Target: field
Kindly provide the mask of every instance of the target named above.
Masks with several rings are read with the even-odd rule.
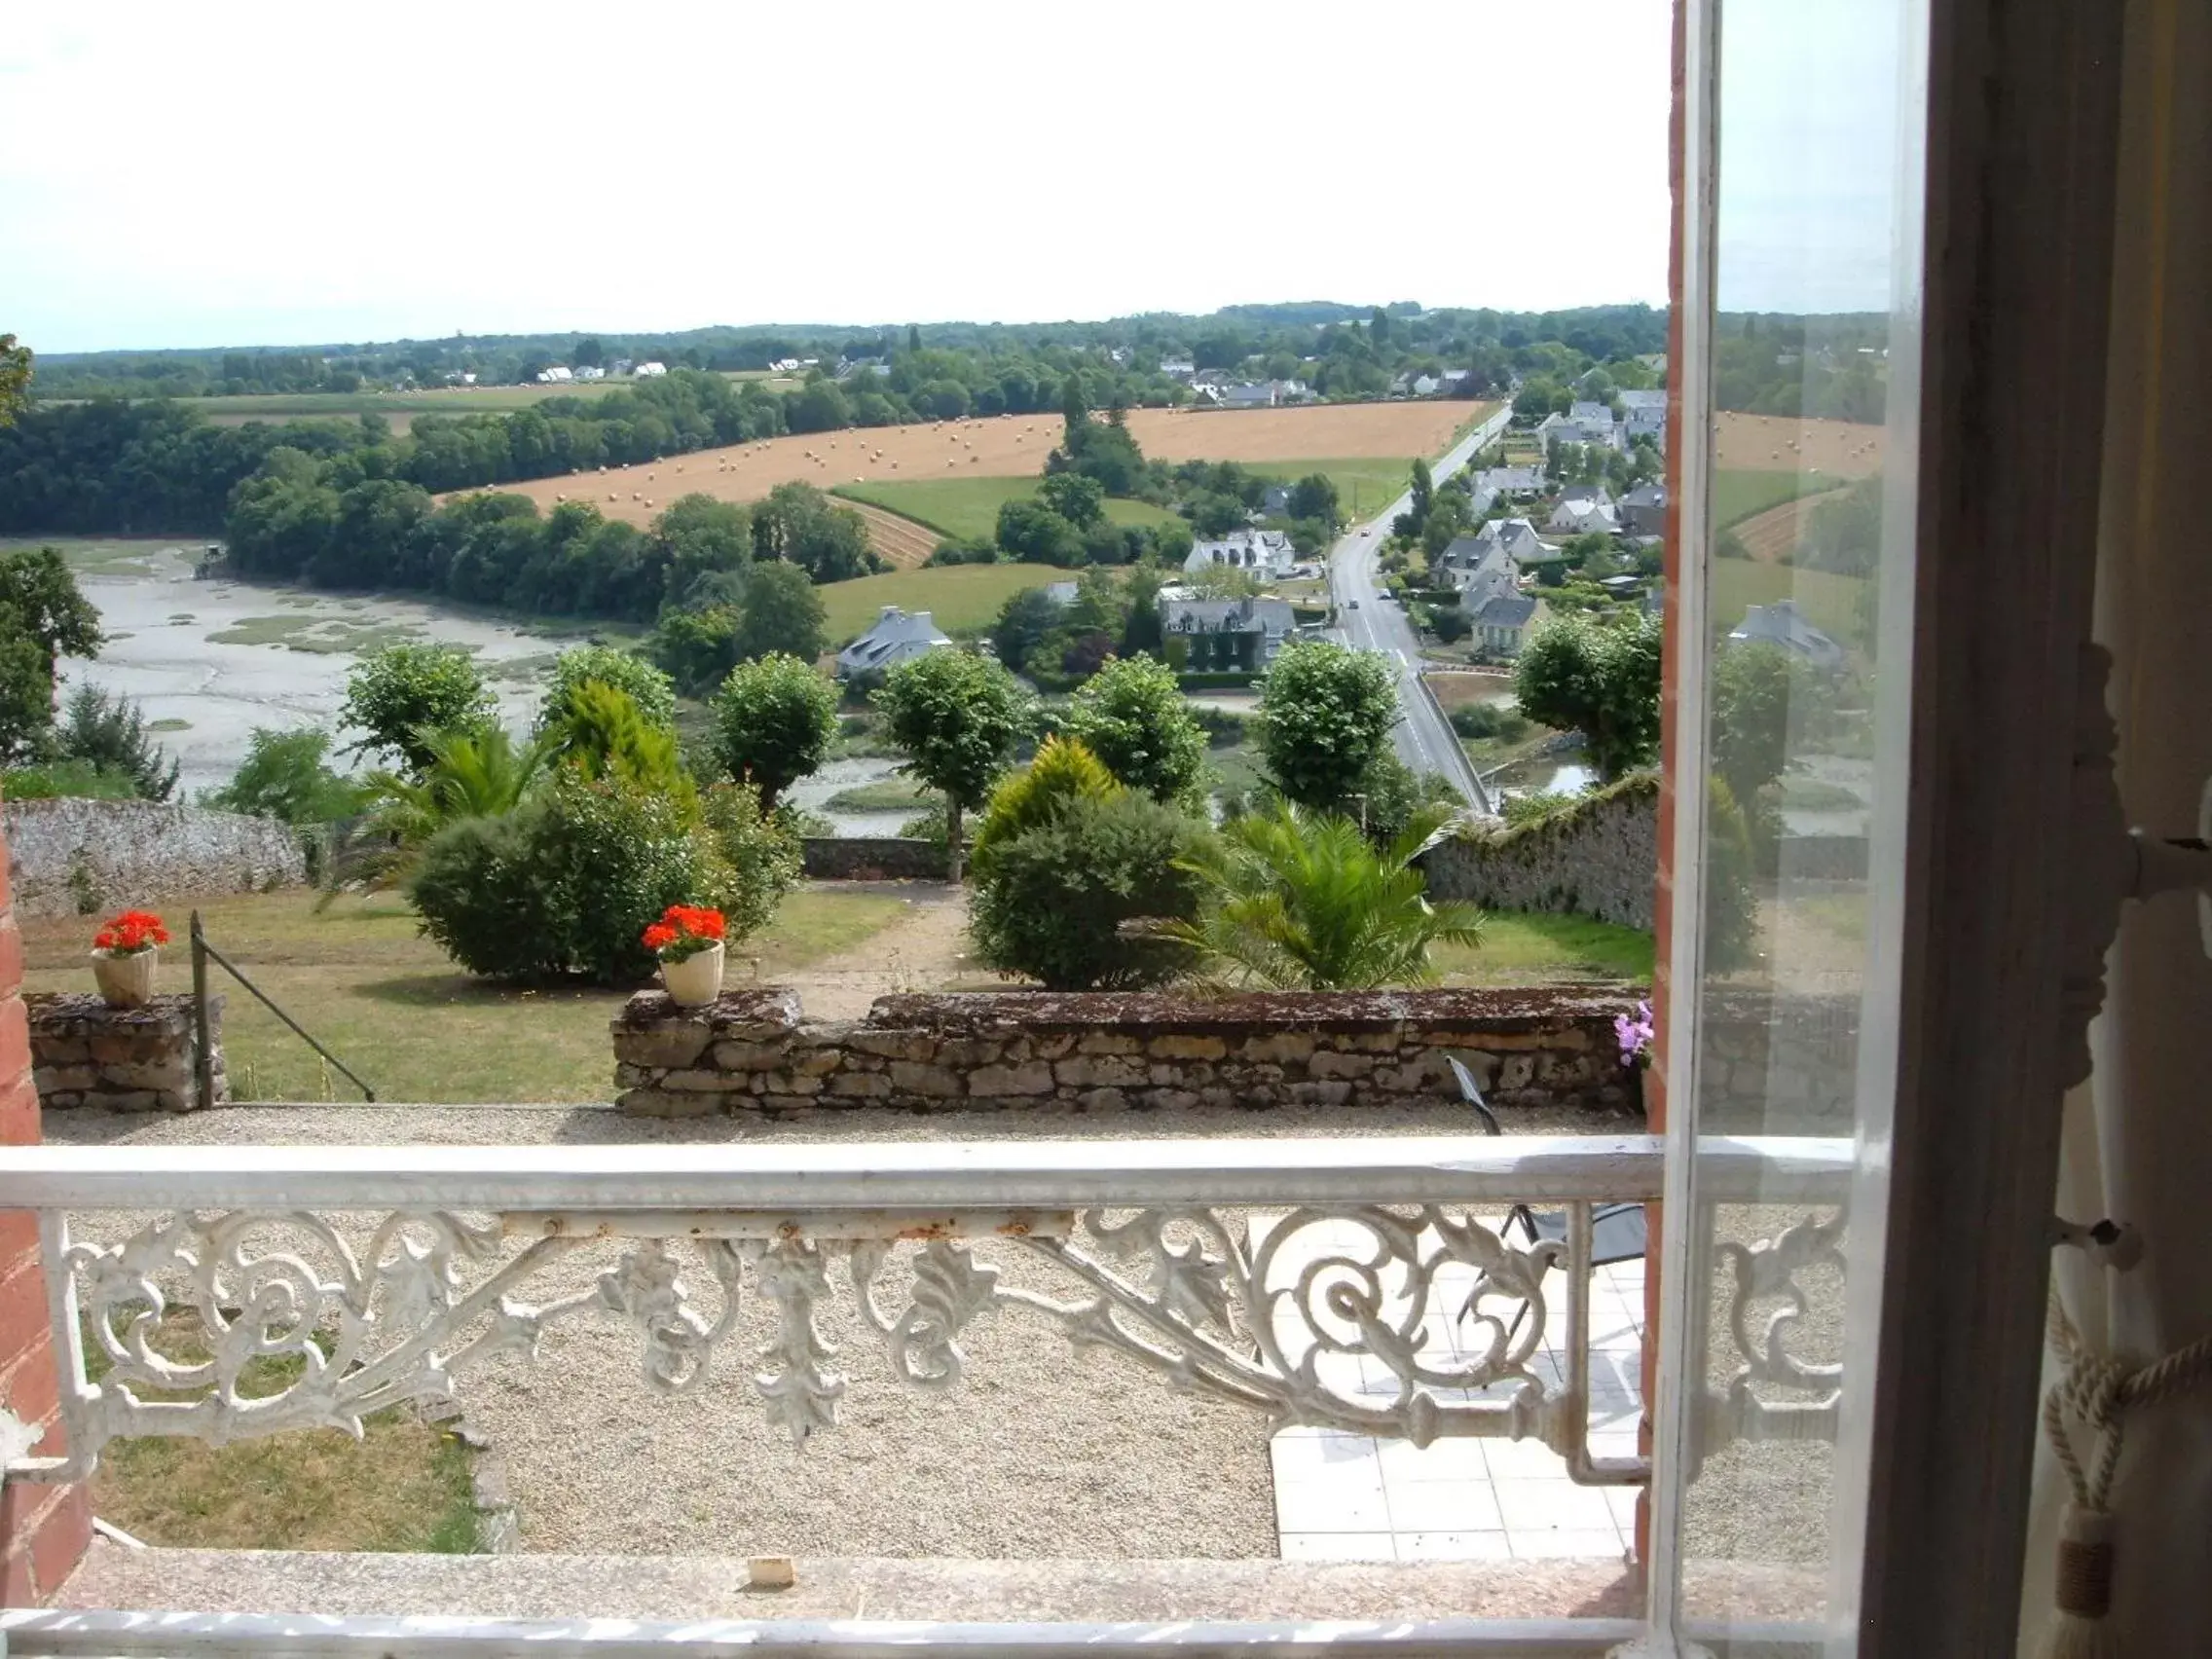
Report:
[[[1413,455],[1393,459],[1345,458],[1252,462],[1250,471],[1291,482],[1317,471],[1329,477],[1337,486],[1341,509],[1346,523],[1358,524],[1380,513],[1410,488]]]
[[[1832,479],[1855,479],[1882,470],[1886,431],[1883,426],[1824,420],[1725,413],[1717,417],[1716,470],[1739,469],[1772,471],[1801,470]]]
[[[589,398],[640,384],[633,379],[561,385],[457,387],[399,392],[367,390],[350,393],[259,393],[176,399],[180,403],[201,413],[213,424],[235,426],[257,421],[271,422],[323,418],[350,420],[364,413],[387,417],[396,432],[407,432],[415,416],[426,414],[451,415],[514,411],[558,396]],[[736,381],[764,380],[780,389],[797,383],[760,371],[728,371],[724,377]]]
[[[341,901],[318,912],[313,895],[295,890],[267,895],[218,897],[201,902],[209,940],[373,1087],[381,1099],[396,1101],[588,1101],[609,1099],[614,1082],[607,1027],[629,989],[507,990],[460,973],[433,943],[418,936],[414,912],[396,898]],[[906,912],[901,900],[862,888],[804,888],[788,897],[771,926],[732,949],[732,975],[776,979],[859,946]],[[210,972],[226,999],[224,1040],[233,1090],[241,1099],[310,1100],[353,1098],[351,1087],[218,969]],[[27,990],[87,990],[85,917],[22,918]],[[164,967],[165,990],[188,988],[189,960],[180,943]],[[189,903],[162,906],[180,936]]]
[[[1832,487],[1831,482],[1792,470],[1740,468],[1715,470],[1713,480],[1713,521],[1716,529],[1726,530],[1800,497],[1823,493]]]
[[[862,501],[847,501],[848,505],[861,516],[866,526],[870,544],[876,553],[897,568],[907,569],[922,566],[940,540],[938,533],[906,517]]]
[[[1732,525],[1733,534],[1752,559],[1770,562],[1781,559],[1796,548],[1815,505],[1840,495],[1842,491],[1825,491],[1782,503]],[[1776,474],[1770,476],[1795,479],[1795,474]]]
[[[833,493],[858,502],[870,503],[948,536],[988,540],[994,536],[999,506],[1010,500],[1035,498],[1036,486],[1024,477],[984,476],[893,482],[838,484]],[[1116,523],[1147,525],[1171,521],[1173,515],[1150,503],[1112,498],[1106,502],[1107,516]]]
[[[1864,580],[1825,571],[1738,559],[1714,559],[1712,564],[1711,616],[1717,631],[1726,632],[1743,619],[1748,607],[1792,597],[1813,624],[1843,643],[1861,639],[1866,631],[1861,605],[1868,585]]]
[[[1006,600],[1016,591],[1073,578],[1075,572],[1034,563],[954,566],[899,571],[824,585],[817,589],[828,610],[826,632],[833,645],[846,644],[877,619],[882,607],[896,605],[909,611],[928,610],[940,628],[950,634],[984,629],[995,620]]]
[[[787,436],[643,463],[504,486],[548,507],[571,498],[594,501],[607,516],[643,526],[678,497],[698,492],[731,502],[758,499],[778,484],[800,480],[820,487],[966,478],[1036,476],[1061,433],[1057,416],[1041,414]],[[1462,424],[1487,413],[1486,404],[1377,403],[1251,411],[1133,410],[1128,423],[1148,458],[1296,463],[1311,457],[1336,457],[1406,466],[1398,458],[1441,454]]]

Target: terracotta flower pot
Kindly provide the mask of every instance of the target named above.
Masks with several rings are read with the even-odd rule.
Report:
[[[154,994],[159,961],[158,946],[139,951],[127,953],[92,952],[96,988],[107,1005],[122,1008],[142,1007],[149,1003]]]
[[[724,945],[718,941],[681,961],[662,961],[660,970],[665,988],[674,1002],[682,1007],[703,1007],[716,1001],[720,993],[724,964]]]

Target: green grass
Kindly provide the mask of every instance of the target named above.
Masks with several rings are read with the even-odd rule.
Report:
[[[1795,470],[1737,469],[1716,469],[1713,481],[1714,523],[1717,530],[1726,530],[1774,507],[1805,496],[1822,494],[1836,489],[1839,481],[1832,477],[1817,477]]]
[[[1786,598],[1793,598],[1809,620],[1843,644],[1858,642],[1866,631],[1862,603],[1869,588],[1866,579],[1823,571],[1748,560],[1716,559],[1712,562],[1710,610],[1717,632],[1724,634],[1742,621],[1750,605],[1769,605]]]
[[[1813,778],[1784,778],[1780,792],[1780,804],[1785,808],[1805,811],[1845,811],[1862,809],[1867,803],[1860,793],[1843,786]]]
[[[399,899],[341,900],[318,911],[314,895],[297,890],[202,901],[208,940],[375,1088],[383,1101],[604,1101],[614,1088],[608,1024],[629,989],[511,989],[465,976],[417,931],[415,913]],[[769,979],[859,945],[906,911],[899,897],[811,886],[789,895],[772,925],[732,948],[732,980]],[[352,1088],[218,968],[214,988],[225,996],[225,1047],[233,1091],[240,1099],[312,1100],[355,1098]],[[36,991],[87,989],[85,917],[25,918],[26,988]],[[165,990],[185,988],[190,966],[180,943],[161,968]],[[171,904],[165,910],[180,938],[187,905]]]
[[[1061,580],[1072,580],[1077,572],[1033,564],[995,564],[910,569],[828,584],[817,589],[827,608],[827,636],[835,645],[847,643],[875,621],[884,606],[896,605],[909,611],[930,610],[938,626],[948,633],[974,632],[989,627],[1013,593]]]
[[[984,477],[935,480],[876,481],[833,486],[830,494],[877,505],[951,537],[989,540],[995,535],[998,510],[1008,500],[1035,498],[1039,482],[1035,477]],[[1151,503],[1117,498],[1106,501],[1107,518],[1120,525],[1152,525],[1172,521],[1173,514]]]
[[[840,791],[826,801],[825,810],[853,813],[913,811],[935,799],[936,792],[925,790],[911,781],[902,778],[892,778]]]
[[[333,1428],[250,1439],[220,1448],[184,1438],[150,1436],[118,1439],[104,1450],[92,1484],[92,1504],[102,1518],[155,1547],[341,1550],[470,1554],[483,1549],[482,1516],[475,1505],[472,1454],[456,1434],[402,1405],[367,1417],[360,1441]],[[294,1355],[257,1355],[246,1360],[239,1378],[240,1395],[258,1398],[279,1393],[301,1377],[305,1361]],[[164,1319],[150,1346],[180,1361],[206,1358],[197,1316],[179,1310]],[[88,1331],[87,1373],[95,1382],[110,1370],[103,1352]],[[142,1399],[188,1399],[193,1396],[133,1384]]]
[[[50,547],[59,551],[70,570],[79,576],[138,576],[152,573],[154,557],[171,549],[195,558],[206,537],[82,537],[62,535],[36,536],[0,536],[0,554]]]
[[[421,628],[399,623],[359,624],[344,618],[321,618],[298,614],[245,617],[229,627],[207,635],[210,644],[279,645],[287,649],[315,654],[363,653],[423,637]],[[279,603],[313,606],[316,600],[286,600]]]
[[[1248,472],[1292,482],[1317,471],[1329,476],[1337,487],[1341,510],[1347,524],[1360,524],[1377,516],[1410,486],[1412,458],[1401,460],[1356,458],[1242,463]]]
[[[1652,976],[1654,945],[1650,934],[1575,915],[1525,912],[1497,912],[1487,916],[1483,940],[1477,947],[1440,946],[1431,957],[1449,985],[1514,984],[1594,978],[1648,983]]]

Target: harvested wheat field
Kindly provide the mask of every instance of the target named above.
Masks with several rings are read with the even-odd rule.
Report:
[[[860,515],[867,529],[870,544],[876,553],[896,568],[912,568],[923,564],[941,538],[938,533],[910,519],[877,506],[850,500],[840,500],[837,504],[851,509]]]
[[[1787,501],[1735,525],[1731,531],[1753,560],[1775,562],[1794,551],[1816,506],[1844,493],[1838,489]]]
[[[1062,427],[1057,415],[1038,414],[788,436],[638,463],[503,486],[503,492],[530,496],[544,509],[564,500],[590,501],[608,517],[643,526],[682,496],[698,493],[740,503],[763,498],[778,484],[800,480],[822,489],[861,481],[922,480],[960,476],[1025,476],[1039,473]],[[1482,418],[1493,406],[1467,402],[1407,402],[1249,411],[1132,411],[1128,422],[1146,455],[1161,459],[1275,461],[1329,458],[1395,458],[1441,453],[1461,424]]]
[[[1881,471],[1887,431],[1883,426],[1814,419],[1725,413],[1718,416],[1716,466],[1725,469],[1816,471],[1849,480]]]

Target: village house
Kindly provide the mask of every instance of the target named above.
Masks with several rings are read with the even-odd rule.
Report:
[[[1540,466],[1489,468],[1474,472],[1470,479],[1471,501],[1476,514],[1486,513],[1501,499],[1512,501],[1534,498],[1545,494],[1548,487]]]
[[[1290,513],[1290,504],[1294,487],[1287,483],[1272,483],[1263,490],[1261,511],[1265,517],[1287,517]]]
[[[1172,653],[1176,641],[1184,641],[1185,661],[1180,665],[1194,672],[1253,671],[1271,664],[1294,630],[1295,614],[1288,602],[1263,598],[1213,600],[1172,597],[1163,591],[1158,603],[1162,632]]]
[[[1615,422],[1605,405],[1578,400],[1567,415],[1551,414],[1535,429],[1537,438],[1548,454],[1554,444],[1593,445],[1615,450],[1625,450],[1621,424]]]
[[[1545,527],[1554,534],[1572,535],[1617,533],[1621,526],[1611,498],[1603,486],[1585,483],[1567,486],[1561,491]]]
[[[1531,522],[1526,517],[1487,521],[1470,536],[1457,538],[1446,548],[1446,556],[1451,557],[1468,543],[1465,553],[1458,554],[1466,569],[1476,568],[1495,551],[1510,559],[1517,568],[1555,557],[1555,550],[1544,542]]]
[[[836,674],[841,680],[859,674],[879,673],[937,648],[952,645],[950,638],[936,627],[930,611],[908,613],[898,606],[884,606],[877,622],[838,653]]]
[[[1615,505],[1623,531],[1639,536],[1660,536],[1664,535],[1668,493],[1663,485],[1655,482],[1645,482],[1627,492]]]
[[[1641,439],[1648,440],[1664,451],[1667,415],[1668,393],[1662,389],[1623,390],[1617,394],[1623,410],[1624,439],[1629,445]]]
[[[1263,579],[1277,580],[1288,578],[1296,563],[1296,554],[1287,535],[1279,531],[1244,529],[1232,532],[1220,538],[1196,541],[1184,564],[1185,573],[1194,574],[1213,567],[1246,571]]]
[[[1817,668],[1829,671],[1842,667],[1846,656],[1844,650],[1834,640],[1806,620],[1793,600],[1784,599],[1767,606],[1750,605],[1743,621],[1727,635],[1730,645],[1772,644]]]
[[[646,361],[636,364],[635,373],[636,378],[653,378],[665,376],[668,372],[665,363],[658,361]]]
[[[561,365],[554,365],[541,370],[535,376],[536,383],[549,385],[570,383],[574,378],[571,369]]]
[[[1517,592],[1512,594],[1493,593],[1480,607],[1469,610],[1470,638],[1484,652],[1495,656],[1509,658],[1519,656],[1530,629],[1545,616],[1546,608],[1541,598]]]
[[[1160,364],[1160,373],[1167,379],[1187,383],[1192,379],[1196,371],[1194,362],[1188,358],[1163,358]]]

